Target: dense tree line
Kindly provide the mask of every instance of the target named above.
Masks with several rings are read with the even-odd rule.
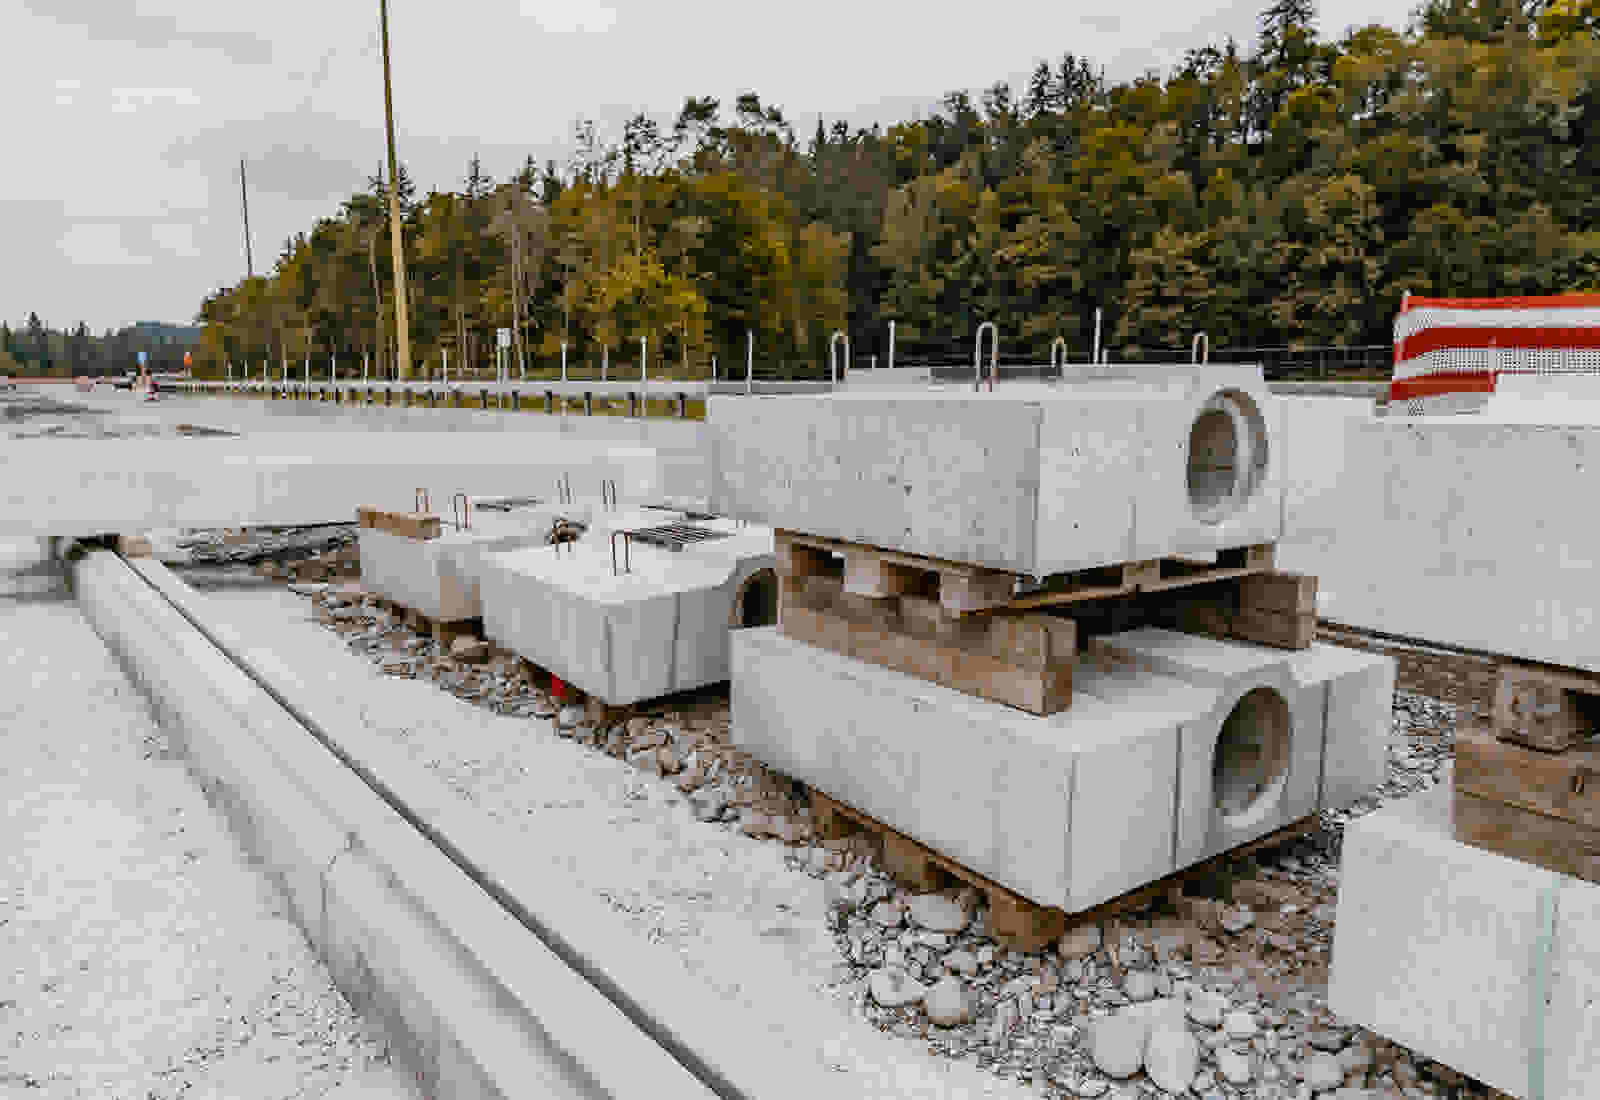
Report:
[[[1111,85],[1081,56],[1040,63],[1021,92],[1001,82],[978,95],[952,91],[931,117],[863,131],[821,124],[802,142],[781,110],[742,94],[728,119],[716,98],[689,98],[670,130],[639,114],[611,144],[580,120],[569,165],[527,163],[512,179],[494,184],[473,160],[460,189],[419,195],[400,173],[416,361],[489,366],[495,327],[515,329],[515,360],[548,366],[566,341],[573,363],[636,364],[639,338],[648,338],[652,358],[704,374],[711,356],[742,365],[748,331],[763,363],[823,364],[832,330],[847,329],[857,357],[886,352],[886,321],[897,321],[897,357],[967,352],[979,321],[997,321],[1009,356],[1044,356],[1057,335],[1082,359],[1097,306],[1114,355],[1184,346],[1201,329],[1215,346],[1385,344],[1402,293],[1464,295],[1531,294],[1600,287],[1600,103],[1600,1],[1431,0],[1404,31],[1371,24],[1333,43],[1318,36],[1311,0],[1273,0],[1251,52],[1232,44],[1191,50],[1174,72]],[[272,273],[211,294],[200,311],[209,360],[297,362],[306,354],[390,363],[393,328],[385,183],[379,180],[284,248]]]
[[[67,376],[120,374],[136,368],[138,352],[145,352],[151,369],[161,371],[183,370],[184,353],[198,347],[202,329],[154,322],[143,322],[94,335],[83,322],[71,328],[53,329],[32,312],[17,327],[0,321],[0,374],[26,376],[54,375]]]

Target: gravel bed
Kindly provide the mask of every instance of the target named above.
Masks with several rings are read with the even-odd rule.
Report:
[[[352,585],[297,584],[277,593],[227,593],[228,601],[331,680],[350,684],[333,655],[347,649],[390,683],[381,697],[366,685],[349,688],[374,726],[404,745],[460,796],[496,819],[546,839],[541,851],[568,876],[607,898],[643,936],[678,954],[689,969],[757,1011],[794,1018],[802,1001],[819,1036],[833,1025],[816,1005],[873,1028],[900,1048],[892,1057],[856,1038],[823,1042],[824,1054],[847,1066],[905,1057],[926,1071],[926,1058],[976,1072],[993,1088],[1024,1086],[1028,1095],[1131,1098],[1183,1094],[1214,1100],[1291,1100],[1494,1096],[1487,1087],[1334,1017],[1326,1005],[1326,970],[1334,923],[1340,838],[1348,821],[1440,781],[1452,755],[1457,706],[1405,691],[1395,693],[1393,742],[1386,781],[1349,807],[1325,814],[1313,834],[1228,868],[1172,912],[1155,908],[1069,935],[1032,956],[1008,952],[988,936],[985,906],[968,891],[911,896],[873,865],[866,849],[812,844],[807,814],[790,782],[728,747],[726,696],[666,703],[624,724],[596,728],[577,706],[561,706],[530,685],[514,659],[475,639],[458,640],[450,650],[405,628]],[[308,630],[323,636],[321,652],[303,640]]]

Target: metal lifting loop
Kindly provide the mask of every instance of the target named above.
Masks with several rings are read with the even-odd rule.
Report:
[[[614,479],[602,479],[602,505],[609,510],[615,510],[618,506],[617,487]]]
[[[1209,339],[1205,332],[1195,333],[1191,346],[1191,363],[1206,364],[1209,359]]]
[[[464,491],[459,491],[452,495],[452,517],[458,531],[465,530],[470,531],[470,499]]]
[[[1067,355],[1067,344],[1064,337],[1058,335],[1052,343],[1050,365],[1052,369],[1059,372],[1059,376],[1064,377]]]
[[[431,512],[428,492],[426,488],[418,488],[415,490],[414,499],[415,511],[420,514],[427,514]]]
[[[830,379],[832,384],[837,387],[839,376],[838,362],[835,354],[841,341],[844,346],[844,370],[848,371],[850,355],[848,337],[844,331],[835,331],[831,336],[829,349]]]
[[[616,530],[611,533],[611,552],[614,577],[618,575],[616,554],[616,540],[620,535],[623,539],[623,571],[631,574],[630,548],[631,544],[631,532],[626,530]]]
[[[998,333],[994,323],[986,321],[979,325],[975,339],[974,361],[975,375],[974,392],[981,388],[982,374],[982,349],[983,335],[986,329],[991,334],[989,388],[992,393],[998,365]]]

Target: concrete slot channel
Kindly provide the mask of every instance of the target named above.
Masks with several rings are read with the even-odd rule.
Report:
[[[72,590],[86,618],[151,702],[204,790],[249,853],[283,889],[298,923],[355,1009],[378,1019],[428,1095],[444,1097],[570,1096],[759,1097],[818,1094],[828,1083],[754,1022],[736,1018],[709,992],[675,974],[592,900],[572,895],[518,866],[489,822],[453,802],[437,779],[362,729],[340,701],[318,697],[271,653],[250,643],[168,568],[152,559],[126,560],[109,550],[72,543],[64,548]]]

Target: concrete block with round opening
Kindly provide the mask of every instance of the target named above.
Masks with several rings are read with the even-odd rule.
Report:
[[[1306,817],[1320,809],[1331,694],[1348,690],[1375,699],[1393,684],[1367,670],[1392,670],[1393,659],[1320,645],[1298,654],[1156,630],[1096,637],[1075,670],[1073,706],[1050,717],[1037,716],[818,648],[765,628],[732,631],[732,740],[762,761],[823,791],[1041,905],[1079,912]],[[1381,750],[1387,733],[1387,710],[1373,706],[1350,733]]]
[[[876,547],[1038,576],[1148,558],[1207,553],[1277,540],[1283,531],[1282,402],[1269,394],[1258,366],[1207,365],[1130,370],[1121,378],[1080,379],[1053,384],[1012,383],[974,394],[970,389],[843,390],[822,397],[712,398],[708,405],[711,478],[710,508],[722,514]]]

